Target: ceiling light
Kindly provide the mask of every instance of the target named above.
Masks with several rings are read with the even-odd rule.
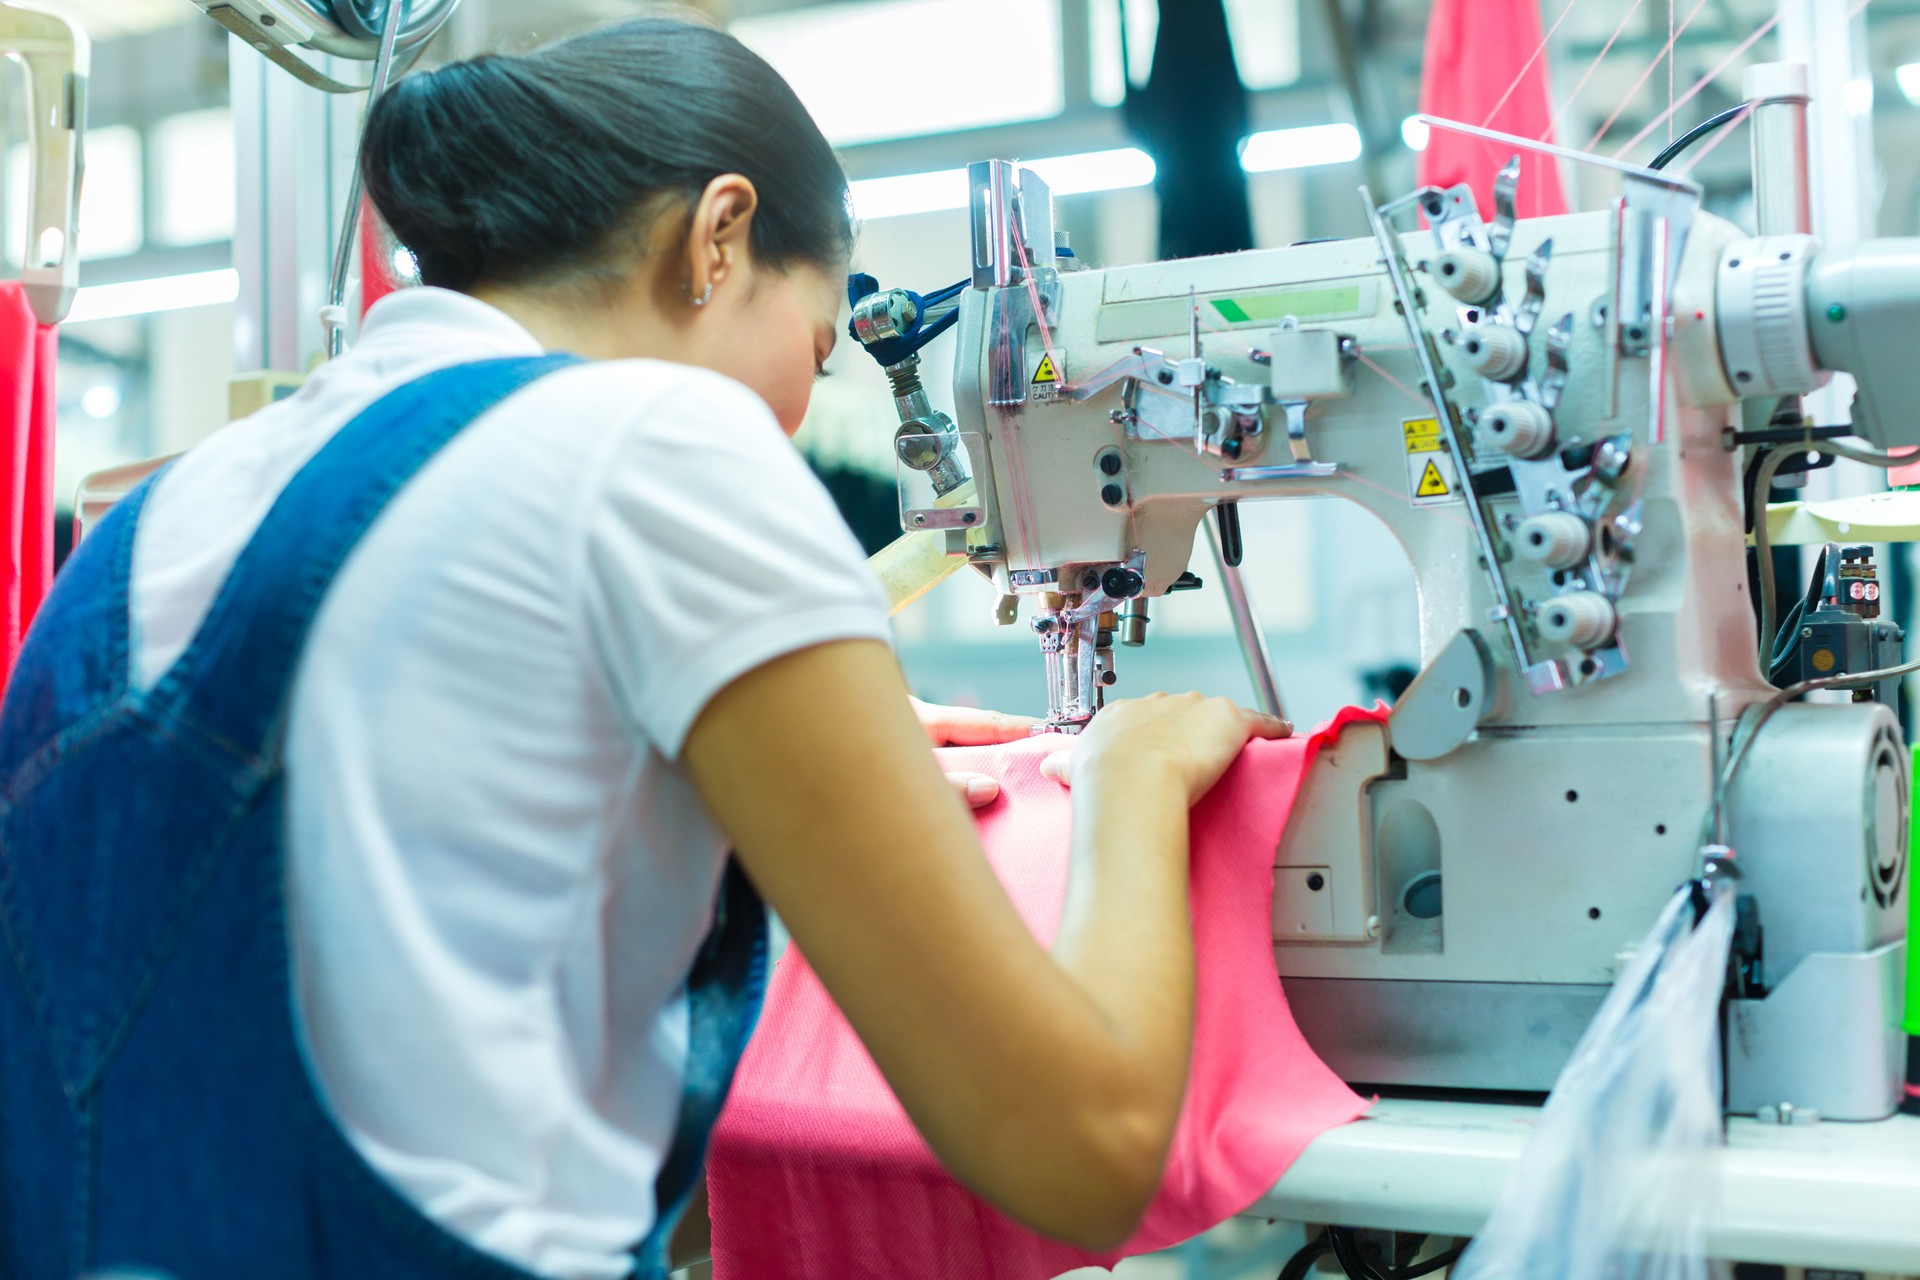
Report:
[[[1902,94],[1910,104],[1920,105],[1920,61],[1897,66],[1895,70],[1895,80]]]
[[[235,269],[227,269],[80,288],[66,322],[70,324],[151,314],[237,302],[239,294],[239,275]]]
[[[1263,131],[1250,136],[1242,145],[1241,164],[1248,173],[1259,173],[1345,163],[1358,159],[1363,149],[1358,130],[1350,122]]]
[[[918,213],[965,209],[968,196],[966,169],[953,169],[857,181],[849,184],[855,215],[864,221]],[[1143,151],[1131,147],[1023,161],[1019,162],[1045,180],[1055,195],[1073,195],[1140,187],[1152,182],[1157,171],[1153,159]]]

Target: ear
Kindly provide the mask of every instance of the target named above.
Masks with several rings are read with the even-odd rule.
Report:
[[[749,235],[758,200],[757,191],[750,180],[739,174],[721,174],[710,181],[695,204],[688,230],[686,245],[688,275],[687,288],[690,299],[707,298],[709,288],[718,289],[741,271],[750,253]]]

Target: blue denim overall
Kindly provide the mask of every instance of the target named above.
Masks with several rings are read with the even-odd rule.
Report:
[[[149,692],[129,687],[129,575],[134,532],[151,480],[117,507],[67,564],[30,637],[0,713],[0,1273],[10,1280],[71,1280],[82,1272],[122,1268],[187,1280],[424,1280],[525,1276],[442,1230],[381,1181],[343,1137],[317,1097],[296,1037],[283,899],[284,745],[289,692],[310,625],[336,572],[392,497],[451,437],[508,395],[567,362],[566,358],[485,361],[444,370],[394,392],[338,433],[287,487],[241,555],[189,649]],[[721,886],[713,929],[688,975],[689,1063],[678,1131],[652,1194],[659,1224],[633,1251],[636,1277],[664,1276],[666,1242],[699,1176],[707,1137],[759,1009],[767,966],[766,913],[742,874],[730,866]]]

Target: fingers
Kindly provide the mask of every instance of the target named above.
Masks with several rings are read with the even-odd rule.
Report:
[[[1041,775],[1052,779],[1064,786],[1071,786],[1072,751],[1062,750],[1044,757],[1040,766]]]
[[[975,773],[948,773],[946,777],[956,792],[971,808],[978,809],[990,804],[1001,794],[997,780],[987,775]]]
[[[979,746],[1018,741],[1027,737],[1039,722],[1033,718],[985,710],[928,704],[913,698],[914,709],[931,740],[938,746]]]
[[[935,718],[926,722],[947,746],[991,745],[1024,740],[1038,723],[1034,718],[989,711],[942,707],[930,708]]]
[[[1290,737],[1294,732],[1294,728],[1290,721],[1280,717],[1249,711],[1244,711],[1250,725],[1250,736],[1255,738],[1274,739]]]

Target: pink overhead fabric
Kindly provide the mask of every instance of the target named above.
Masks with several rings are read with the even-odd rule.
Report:
[[[1350,710],[1310,738],[1252,743],[1192,816],[1191,895],[1197,962],[1195,1042],[1188,1091],[1160,1192],[1135,1236],[1118,1252],[1094,1255],[1047,1240],[1019,1226],[954,1182],[932,1156],[804,958],[790,947],[772,978],[767,1005],[713,1140],[708,1173],[716,1280],[1031,1280],[1174,1245],[1241,1211],[1268,1190],[1314,1136],[1356,1117],[1368,1107],[1317,1058],[1294,1025],[1272,963],[1270,916],[1273,856],[1308,762],[1344,725],[1382,713]],[[1003,796],[978,817],[986,853],[1027,925],[1044,944],[1052,941],[1063,905],[1068,867],[1070,801],[1064,789],[1038,773],[1040,760],[1061,744],[1045,737],[1005,746],[944,750],[943,767],[989,774],[1000,780]]]
[[[1434,0],[1429,16],[1419,105],[1422,113],[1540,141],[1554,142],[1539,0]],[[1483,219],[1493,218],[1493,182],[1498,170],[1516,153],[1514,147],[1435,128],[1417,166],[1420,183],[1444,188],[1469,182]],[[1516,204],[1521,218],[1567,213],[1567,204],[1557,161],[1538,152],[1519,152],[1522,166]]]
[[[37,322],[18,283],[0,282],[0,695],[4,693],[24,633],[49,588],[53,571],[53,436],[55,416],[54,381],[58,331]]]

